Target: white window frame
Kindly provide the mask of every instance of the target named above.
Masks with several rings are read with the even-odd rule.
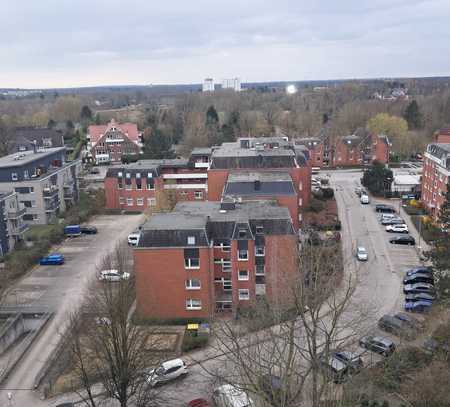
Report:
[[[187,244],[190,245],[194,245],[196,244],[196,240],[195,236],[188,236],[187,239]]]
[[[136,201],[136,205],[139,206],[143,206],[144,204],[144,198],[137,198]]]
[[[150,206],[156,206],[156,198],[147,198],[147,205]]]
[[[232,283],[231,279],[222,279],[222,284],[224,292],[225,291],[232,291]]]
[[[201,300],[195,299],[186,299],[186,310],[201,310],[202,308],[202,304]]]
[[[265,255],[265,247],[263,246],[255,246],[255,256],[260,257],[264,257]],[[258,253],[258,249],[262,249],[262,253]]]
[[[153,181],[153,188],[152,185],[148,183],[148,179],[146,185],[147,190],[152,191],[150,190],[155,190],[155,184]]]
[[[186,258],[184,259],[185,269],[200,269],[200,258]],[[192,260],[195,260],[193,259],[198,260],[198,264],[197,266],[193,266],[192,264]]]
[[[18,181],[18,174],[16,172],[12,172],[11,175],[12,182],[13,181]]]
[[[126,202],[124,197],[119,197],[119,204],[124,205]]]
[[[238,261],[248,261],[249,257],[248,254],[248,250],[238,250],[237,257],[238,257]],[[241,257],[241,253],[242,253],[244,252],[246,253],[246,257]]]
[[[202,200],[203,198],[203,191],[195,191],[194,194],[194,199],[197,200]]]
[[[239,289],[238,292],[238,299],[241,301],[245,301],[250,300],[250,294],[249,289]]]
[[[126,203],[127,206],[134,206],[134,199],[132,198],[127,198]]]
[[[201,280],[197,279],[189,279],[185,280],[185,286],[186,290],[200,290],[201,288]],[[193,282],[198,282],[198,287],[197,285],[193,285]]]
[[[249,271],[247,270],[238,270],[238,280],[241,281],[248,281],[249,279]],[[241,276],[241,272],[245,272],[245,275],[243,276]]]

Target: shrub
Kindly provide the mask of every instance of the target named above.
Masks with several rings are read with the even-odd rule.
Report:
[[[204,347],[208,344],[209,340],[209,336],[205,335],[199,335],[191,333],[186,331],[183,338],[182,349],[183,352],[187,352],[195,349],[199,349]]]
[[[325,209],[326,204],[323,202],[317,199],[312,198],[309,208],[311,211],[316,213],[320,212]]]

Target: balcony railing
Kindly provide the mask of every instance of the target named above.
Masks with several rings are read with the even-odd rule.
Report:
[[[43,191],[43,195],[45,199],[50,199],[58,195],[59,190],[57,189],[59,188],[44,188]]]
[[[23,216],[26,212],[26,208],[20,208],[22,209],[9,210],[7,213],[7,217],[10,219],[17,219]]]
[[[54,212],[60,208],[60,204],[59,201],[56,201],[49,204],[45,205],[45,212],[49,213]]]
[[[29,225],[24,223],[19,226],[15,228],[13,228],[12,233],[13,236],[20,236],[24,234],[29,228]]]

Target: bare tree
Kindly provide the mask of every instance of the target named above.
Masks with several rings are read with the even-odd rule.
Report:
[[[319,406],[323,398],[339,399],[334,386],[329,382],[338,379],[324,368],[334,350],[342,350],[354,342],[367,315],[364,310],[353,310],[349,313],[349,307],[355,287],[353,276],[343,276],[343,267],[340,246],[336,244],[331,246],[305,247],[299,259],[299,270],[296,275],[286,278],[283,302],[273,303],[265,300],[255,304],[240,317],[239,323],[232,321],[218,321],[215,325],[213,346],[222,356],[222,365],[213,369],[204,365],[205,370],[212,376],[214,381],[231,384],[246,392],[264,405],[280,407],[305,405],[315,407]]]
[[[161,354],[154,351],[159,345],[160,337],[148,329],[135,325],[130,319],[133,309],[135,298],[133,278],[127,278],[127,273],[131,274],[132,262],[130,251],[127,246],[118,246],[114,252],[106,257],[101,266],[102,270],[117,270],[123,278],[118,282],[103,282],[93,287],[86,305],[76,314],[72,315],[68,341],[70,348],[75,376],[81,389],[79,395],[88,406],[95,407],[101,404],[95,393],[103,392],[103,399],[116,399],[122,407],[127,407],[131,401],[137,406],[154,406],[161,405],[161,397],[149,383],[146,373],[150,367],[158,364]]]

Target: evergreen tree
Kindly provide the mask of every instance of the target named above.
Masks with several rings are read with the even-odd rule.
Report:
[[[416,100],[412,100],[408,105],[405,110],[403,117],[407,121],[408,125],[408,127],[410,130],[414,129],[418,129],[422,127],[422,119],[418,104],[417,104]]]
[[[147,129],[144,133],[144,154],[146,158],[155,159],[160,159],[173,158],[174,154],[172,150],[172,140],[170,136],[165,135],[158,129]]]
[[[386,192],[390,191],[392,180],[393,182],[393,175],[392,171],[383,164],[375,160],[372,165],[365,171],[361,180],[362,185],[366,187],[370,192],[376,195],[380,195]]]
[[[53,119],[49,119],[47,126],[49,129],[53,129],[56,125],[56,123]]]
[[[92,112],[88,105],[84,105],[81,110],[80,115],[81,120],[83,120],[87,121],[92,119]]]
[[[219,117],[217,112],[214,106],[212,105],[207,109],[206,116],[206,124],[209,125],[218,125],[219,121]]]

